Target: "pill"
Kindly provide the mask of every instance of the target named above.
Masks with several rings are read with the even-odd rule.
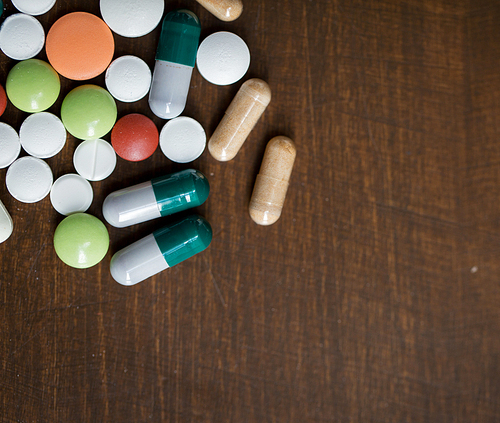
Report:
[[[206,135],[202,125],[192,118],[181,116],[173,119],[167,122],[162,129],[160,135],[160,147],[165,156],[171,160],[178,163],[186,163],[196,160],[203,152],[206,145]]]
[[[103,204],[103,214],[106,221],[112,226],[121,228],[175,213],[198,206],[205,202],[208,197],[210,188],[207,178],[201,172],[191,169],[187,169],[179,172],[156,178],[152,180],[111,193],[106,198]]]
[[[234,158],[242,146],[248,136],[265,110],[271,99],[271,92],[267,83],[259,79],[250,79],[242,85],[226,111],[224,116],[211,137],[208,144],[208,148],[211,154],[216,160],[223,161],[228,161]]]
[[[42,160],[31,156],[26,156],[18,159],[8,168],[6,176],[6,185],[9,192],[14,198],[23,203],[34,203],[39,201],[46,197],[49,193],[52,186],[53,178],[52,172],[48,164]]]
[[[21,150],[21,146],[18,135],[14,128],[7,124],[0,121],[0,169],[5,168],[12,164],[18,157]]]
[[[88,181],[79,175],[75,174],[65,174],[58,178],[54,183],[50,192],[50,198],[52,205],[57,212],[63,215],[69,215],[78,212],[85,212],[91,205],[93,198],[93,191],[92,187]]]
[[[169,12],[163,20],[162,29],[156,55],[155,65],[149,97],[149,105],[154,114],[163,119],[171,119],[181,114],[185,107],[193,69],[195,64],[200,32],[200,25],[198,17],[192,12],[185,9]]]
[[[7,77],[6,88],[6,92],[9,99],[15,107],[25,112],[31,113],[40,112],[45,110],[52,106],[59,96],[60,88],[60,80],[56,71],[47,63],[41,60],[35,59],[30,59],[18,63],[11,69]]]
[[[94,139],[92,140],[86,140],[79,144],[74,153],[73,160],[74,166],[76,170],[81,176],[90,181],[100,181],[107,178],[114,171],[116,164],[116,154],[112,146],[107,141],[100,139]]]
[[[212,229],[208,221],[199,216],[193,215],[166,226],[139,240],[119,251],[111,258],[110,271],[113,278],[119,283],[126,286],[134,285],[166,269],[182,262],[206,249],[212,241]]]
[[[212,83],[218,85],[229,85],[238,81],[244,76],[248,69],[250,64],[250,52],[245,42],[237,35],[230,32],[222,31],[209,35],[200,45],[198,51],[196,64],[199,71],[203,78]]]
[[[53,7],[57,0],[12,0],[12,4],[21,12],[30,15],[41,15],[49,11]]]
[[[13,222],[11,216],[0,199],[0,243],[4,242],[9,238],[13,231]]]
[[[159,138],[158,129],[152,120],[141,114],[133,113],[120,118],[115,124],[111,133],[111,143],[117,155],[128,161],[141,161],[146,159],[152,155],[158,146]]]
[[[16,60],[24,60],[32,58],[38,54],[43,48],[45,40],[45,32],[40,22],[32,16],[22,13],[18,13],[8,17],[3,23],[0,29],[0,49],[9,57]]]
[[[5,90],[1,84],[0,86],[0,116],[3,114],[6,108],[7,104],[7,96]]]
[[[105,256],[109,247],[109,234],[104,224],[97,218],[89,214],[83,213],[75,213],[63,219],[56,228],[54,235],[54,246],[56,253],[61,260],[69,266],[82,269],[91,267],[99,263]]]
[[[117,113],[117,108],[114,100],[107,90],[95,85],[87,84],[78,87],[69,92],[63,101],[61,108],[61,119],[68,132],[75,137],[83,140],[100,138],[108,133],[113,127],[116,121]]]
[[[105,79],[106,86],[111,95],[121,102],[134,102],[140,100],[149,92],[152,76],[148,65],[143,60],[138,57],[130,55],[126,55],[116,59],[111,63],[106,72]]]
[[[238,18],[241,14],[243,9],[243,5],[241,0],[197,0],[197,2],[207,9],[211,13],[221,20],[224,21],[232,21]]]
[[[47,58],[56,71],[67,78],[74,80],[85,80],[96,77],[106,70],[112,59],[114,52],[114,39],[111,31],[104,21],[96,16],[85,12],[73,12],[63,16],[54,23],[47,34],[46,47]]]
[[[126,37],[140,37],[149,33],[155,29],[159,23],[163,14],[164,8],[164,0],[100,0],[100,9],[102,17],[111,30],[120,35]]]
[[[290,176],[292,171],[296,155],[296,149],[292,140],[284,136],[277,136],[270,140],[266,147],[259,173],[257,176],[249,206],[250,215],[254,222],[260,225],[270,225],[276,222],[280,217],[288,188]]]
[[[19,132],[19,136],[21,144],[24,150],[32,156],[40,158],[47,158],[52,157],[61,151],[66,142],[67,136],[66,130],[61,120],[56,116],[51,113],[45,112],[40,112],[27,117],[22,124]]]

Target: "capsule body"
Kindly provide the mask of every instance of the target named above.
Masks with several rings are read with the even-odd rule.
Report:
[[[270,140],[266,148],[260,170],[257,176],[249,206],[249,213],[254,222],[260,225],[270,225],[276,222],[280,217],[288,188],[290,176],[292,171],[296,155],[296,149],[293,141],[284,136],[277,136]]]
[[[267,83],[259,79],[254,78],[247,81],[242,85],[226,111],[224,116],[211,137],[208,144],[208,148],[212,156],[219,161],[228,161],[234,158],[242,146],[248,136],[265,110],[271,99],[271,91]]]
[[[155,65],[149,97],[149,105],[155,115],[164,119],[171,119],[181,114],[186,104],[192,72],[195,63],[200,33],[200,25],[199,20],[193,12],[185,9],[169,12],[163,20],[162,29],[156,55]]]
[[[138,283],[160,272],[181,262],[206,249],[212,240],[212,230],[210,224],[200,216],[193,215],[169,225],[149,235],[117,252],[111,259],[110,269],[112,277],[120,284],[130,286]]]
[[[107,222],[114,227],[121,228],[175,213],[201,205],[208,197],[210,189],[207,178],[201,172],[191,169],[187,169],[111,193],[106,198],[103,204],[103,215]]]
[[[238,18],[241,14],[243,10],[243,4],[241,0],[197,0],[197,2],[214,15],[218,18],[223,21],[232,21]]]

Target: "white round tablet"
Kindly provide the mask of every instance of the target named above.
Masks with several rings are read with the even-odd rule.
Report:
[[[12,0],[13,5],[21,12],[30,15],[40,15],[45,13],[49,11],[55,4],[56,0]]]
[[[133,102],[141,99],[149,92],[152,77],[150,68],[143,60],[138,57],[130,55],[126,55],[115,59],[109,66],[106,72],[105,79],[106,86],[109,92],[118,100],[124,102]]]
[[[17,132],[9,125],[0,121],[0,169],[7,167],[17,159],[21,150],[21,146]]]
[[[66,142],[67,136],[66,130],[62,122],[58,117],[51,113],[45,112],[41,112],[30,115],[26,118],[22,124],[19,133],[20,142],[25,151],[32,156],[39,158],[47,158],[52,157],[61,151]]]
[[[216,85],[229,85],[235,83],[243,77],[249,68],[250,62],[250,52],[245,42],[237,35],[226,31],[222,31],[209,35],[200,45],[197,54],[196,64],[201,75],[208,81]]]
[[[100,0],[100,8],[102,17],[111,30],[120,35],[126,37],[140,37],[149,33],[154,30],[159,23],[162,17],[164,9],[164,0]]]
[[[13,231],[13,222],[11,217],[7,210],[3,204],[0,199],[0,244],[9,238]]]
[[[0,29],[0,49],[9,57],[16,60],[24,60],[32,58],[38,54],[42,50],[45,40],[45,35],[44,30],[40,22],[32,16],[25,14],[19,13],[10,16],[5,20]]]
[[[165,156],[171,160],[178,163],[187,163],[195,160],[203,153],[206,143],[206,135],[202,125],[195,120],[189,117],[177,117],[167,122],[161,130],[159,142],[161,149]]]
[[[86,140],[79,144],[74,153],[73,161],[76,171],[84,178],[91,181],[100,181],[108,177],[114,171],[116,164],[116,154],[111,144],[104,140],[100,139]]]
[[[27,156],[18,159],[11,165],[7,171],[6,178],[6,185],[9,192],[14,198],[21,202],[28,203],[32,203],[40,201],[49,193],[52,186],[53,178],[52,172],[48,164],[42,160],[31,156]]]
[[[50,198],[52,205],[56,211],[63,215],[68,215],[79,212],[85,212],[91,205],[93,198],[93,190],[91,184],[84,178],[76,174],[65,174],[57,179],[53,185],[50,194]]]

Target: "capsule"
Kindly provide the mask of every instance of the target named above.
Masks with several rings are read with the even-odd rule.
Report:
[[[243,10],[243,4],[241,0],[197,0],[197,2],[214,15],[219,19],[223,21],[232,21],[238,18],[241,14]]]
[[[112,193],[107,196],[103,204],[103,214],[106,221],[114,227],[121,228],[175,213],[198,206],[205,202],[208,197],[210,189],[207,178],[200,171],[189,169],[164,176],[130,187]]]
[[[118,283],[128,286],[136,284],[205,250],[209,245],[212,239],[212,230],[210,225],[203,217],[192,215],[184,219],[158,230],[115,253],[111,260],[110,267],[111,275]]]
[[[254,222],[260,225],[270,225],[276,222],[280,218],[288,187],[290,178],[296,155],[296,149],[292,140],[284,136],[277,136],[270,140],[266,148],[260,170],[255,182],[254,188],[249,205],[249,213]]]
[[[192,73],[195,63],[201,28],[198,17],[191,11],[184,9],[173,11],[167,14],[163,20],[162,29],[156,55],[155,65],[149,97],[149,106],[155,115],[163,119],[171,119],[181,114],[185,107]]]
[[[271,91],[267,83],[259,79],[254,78],[247,81],[242,85],[226,111],[224,116],[211,137],[208,144],[208,148],[211,154],[216,160],[223,161],[228,161],[234,158],[250,133],[265,110],[271,99]]]

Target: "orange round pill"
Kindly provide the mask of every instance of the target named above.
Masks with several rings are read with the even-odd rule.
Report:
[[[97,76],[106,70],[113,57],[114,51],[114,39],[111,31],[104,21],[96,16],[85,12],[74,12],[63,16],[54,23],[47,34],[46,43],[46,51],[49,62],[56,71],[65,77],[74,80],[86,80]]]
[[[6,93],[4,88],[0,84],[0,116],[3,114],[6,108],[7,104],[7,98]]]

